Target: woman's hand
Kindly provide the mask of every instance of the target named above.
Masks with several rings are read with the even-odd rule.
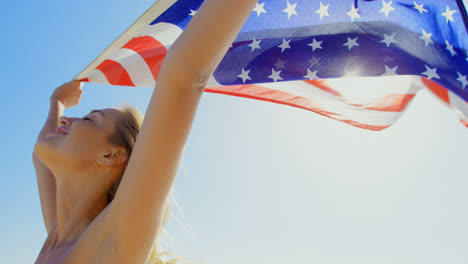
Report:
[[[63,104],[65,108],[66,109],[70,108],[79,104],[81,97],[81,96],[83,92],[81,88],[83,84],[80,81],[74,80],[73,81],[65,83],[61,86],[57,87],[51,96],[51,100],[59,102]]]

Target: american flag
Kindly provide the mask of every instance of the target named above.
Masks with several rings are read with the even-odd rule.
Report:
[[[205,91],[266,101],[302,108],[358,127],[378,131],[386,128],[395,123],[419,90],[427,89],[449,107],[457,112],[462,123],[468,126],[468,40],[467,36],[468,18],[462,0],[325,0],[318,1],[303,0],[260,0],[228,51],[211,77]],[[149,9],[76,78],[87,82],[125,86],[154,87],[166,52],[182,32],[202,4],[203,0],[160,0]]]

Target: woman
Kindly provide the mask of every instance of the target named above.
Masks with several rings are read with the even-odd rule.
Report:
[[[34,148],[33,159],[36,170],[44,220],[48,235],[35,264],[68,263],[122,263],[143,264],[149,261],[154,242],[160,233],[165,218],[167,197],[172,186],[201,95],[207,82],[250,14],[257,0],[206,0],[184,31],[167,53],[140,131],[137,119],[128,112],[113,108],[92,111],[83,118],[69,118],[61,116],[64,110],[79,103],[82,92],[80,82],[74,81],[57,88],[51,97],[51,105],[48,118]],[[114,198],[111,190],[116,190]]]

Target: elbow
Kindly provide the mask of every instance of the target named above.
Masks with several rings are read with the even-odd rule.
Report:
[[[169,87],[173,87],[170,89],[180,89],[180,92],[184,93],[188,92],[187,89],[196,94],[203,93],[208,82],[210,78],[211,74],[205,74],[193,71],[181,71],[179,70],[177,74],[166,74],[161,80],[161,85]],[[169,78],[163,78],[167,76]]]
[[[178,87],[191,87],[192,91],[196,93],[200,93],[204,92],[206,86],[213,72],[209,69],[201,70],[199,65],[194,65],[190,67],[178,67],[178,73],[177,82],[182,82]]]
[[[171,47],[167,54],[159,74],[158,81],[161,82],[171,84],[169,87],[191,87],[194,92],[203,92],[208,82],[216,67],[209,66],[200,64],[198,60],[191,60],[181,54],[174,49],[177,47]]]
[[[197,92],[203,93],[207,84],[209,79],[210,79],[211,74],[200,74],[198,77],[194,78],[193,84],[192,87],[196,93]]]

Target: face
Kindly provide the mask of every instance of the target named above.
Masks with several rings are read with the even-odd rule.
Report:
[[[61,116],[59,119],[59,126],[56,131],[59,133],[48,133],[47,136],[39,140],[36,144],[34,149],[38,157],[48,167],[60,165],[76,168],[83,168],[98,164],[100,159],[112,150],[112,146],[109,142],[109,137],[115,130],[116,122],[121,114],[117,109],[107,108],[109,109],[94,110],[81,118],[76,118]]]

